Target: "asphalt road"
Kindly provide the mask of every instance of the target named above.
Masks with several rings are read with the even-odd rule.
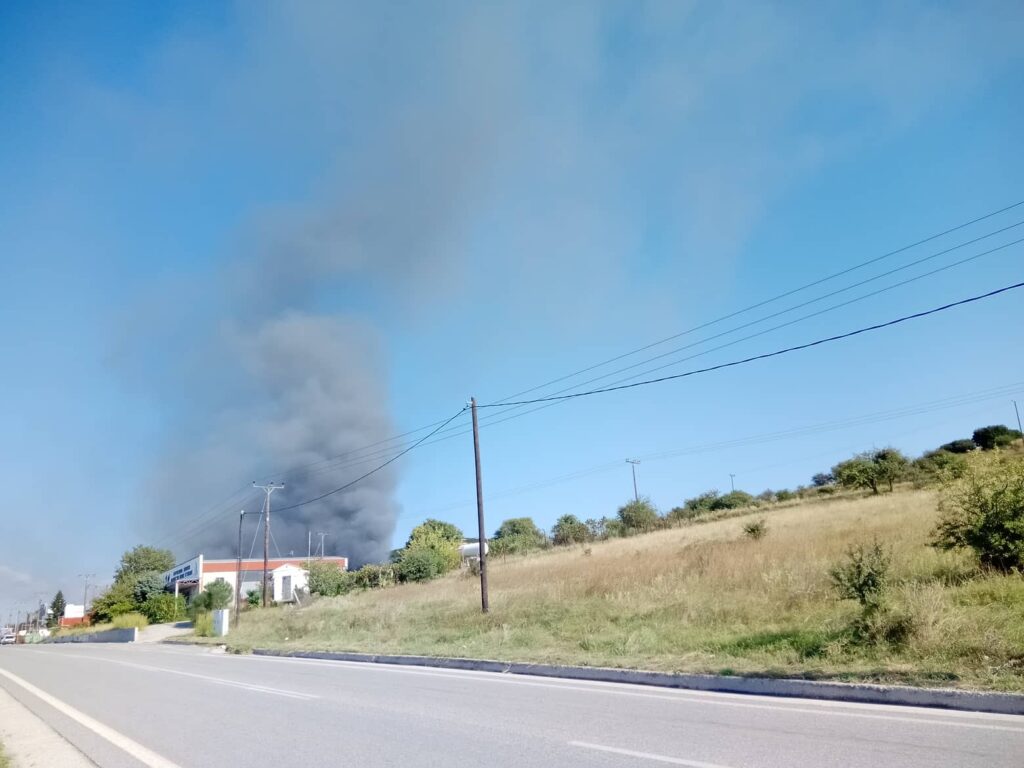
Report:
[[[134,768],[294,766],[614,766],[640,768],[669,764],[702,768],[864,768],[936,766],[1015,768],[1024,767],[1024,717],[667,690],[635,686],[404,667],[225,655],[191,647],[80,645],[0,648],[0,685],[52,726],[102,768]]]

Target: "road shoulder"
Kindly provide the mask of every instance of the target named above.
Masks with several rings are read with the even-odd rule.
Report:
[[[0,686],[0,735],[13,768],[41,768],[58,765],[62,768],[95,768],[95,764]]]

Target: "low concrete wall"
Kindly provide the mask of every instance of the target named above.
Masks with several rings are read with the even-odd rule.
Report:
[[[128,643],[137,641],[138,628],[129,628],[127,629],[114,629],[102,631],[49,638],[44,642],[51,643]]]
[[[850,683],[822,682],[807,680],[665,673],[611,668],[562,666],[457,658],[365,654],[338,652],[295,652],[254,649],[254,655],[261,655],[442,668],[605,682],[611,682],[727,693],[939,708],[967,711],[1024,715],[1024,695],[988,692]]]

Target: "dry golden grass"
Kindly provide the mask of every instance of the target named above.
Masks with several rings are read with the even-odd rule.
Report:
[[[968,554],[940,552],[926,545],[937,513],[935,492],[908,490],[886,495],[796,504],[631,538],[490,561],[491,614],[480,615],[477,579],[456,573],[439,580],[321,600],[303,609],[281,608],[244,614],[241,629],[231,636],[232,646],[322,649],[460,656],[670,670],[877,680],[1024,690],[1024,580],[1019,576],[978,576]],[[851,545],[878,539],[892,552],[894,586],[889,599],[893,611],[910,617],[917,630],[903,647],[866,647],[852,642],[847,628],[857,606],[837,600],[827,573]],[[742,524],[760,516],[766,519],[769,533],[757,542],[742,535]]]

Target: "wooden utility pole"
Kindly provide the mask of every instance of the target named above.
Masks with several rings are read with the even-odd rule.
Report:
[[[476,397],[472,397],[471,404],[475,465],[478,520],[478,547],[482,613],[489,613],[489,597],[488,599],[486,540],[484,514],[482,481],[477,408]]]

